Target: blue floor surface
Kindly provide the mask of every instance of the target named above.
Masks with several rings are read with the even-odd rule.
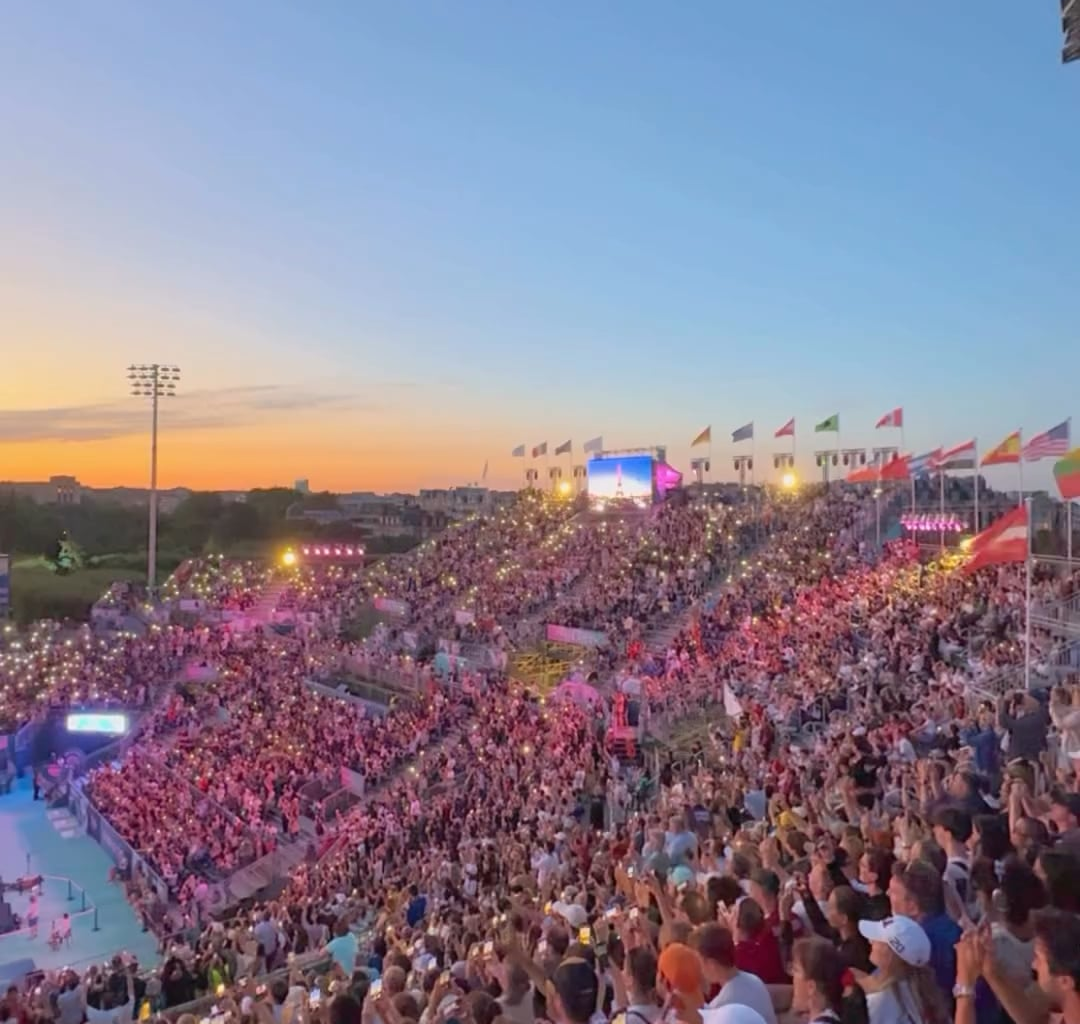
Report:
[[[0,936],[0,982],[13,971],[5,968],[17,961],[32,960],[38,968],[53,969],[64,966],[87,967],[92,961],[103,961],[123,950],[134,954],[144,966],[157,962],[156,941],[152,933],[143,932],[137,917],[126,900],[122,886],[108,881],[113,861],[95,841],[80,832],[64,837],[54,824],[43,801],[33,802],[29,779],[21,779],[11,794],[0,796],[0,876],[9,884],[28,873],[47,876],[40,897],[40,920],[36,939],[23,932]],[[54,952],[47,943],[53,922],[67,912],[73,916],[71,943]],[[29,901],[28,895],[7,892],[4,896],[16,914],[25,917]],[[87,913],[82,913],[82,887],[86,892]],[[97,908],[98,931],[94,931],[93,907]]]

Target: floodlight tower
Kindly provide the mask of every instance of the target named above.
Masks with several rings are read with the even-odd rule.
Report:
[[[152,413],[151,442],[151,475],[149,505],[147,582],[148,596],[153,597],[156,587],[157,509],[157,463],[159,398],[175,397],[181,369],[176,365],[151,364],[133,364],[128,367],[128,377],[132,396],[151,399]]]

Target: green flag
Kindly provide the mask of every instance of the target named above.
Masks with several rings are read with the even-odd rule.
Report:
[[[839,432],[839,414],[834,414],[819,423],[814,428],[815,432]]]

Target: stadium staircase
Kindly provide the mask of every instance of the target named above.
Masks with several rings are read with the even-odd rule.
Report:
[[[279,580],[268,584],[263,590],[258,600],[251,610],[252,616],[262,622],[269,622],[279,602],[289,585],[287,581]]]

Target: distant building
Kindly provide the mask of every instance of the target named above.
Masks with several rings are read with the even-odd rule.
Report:
[[[445,489],[420,489],[418,503],[421,509],[430,512],[439,511],[452,518],[459,518],[500,506],[509,502],[513,497],[512,492],[499,492],[478,486],[461,486]]]
[[[74,476],[54,475],[44,482],[0,482],[0,491],[11,493],[27,498],[41,505],[77,505],[82,503],[84,488]]]
[[[309,480],[307,477],[295,480],[293,489],[300,494],[306,495],[311,493]]]

